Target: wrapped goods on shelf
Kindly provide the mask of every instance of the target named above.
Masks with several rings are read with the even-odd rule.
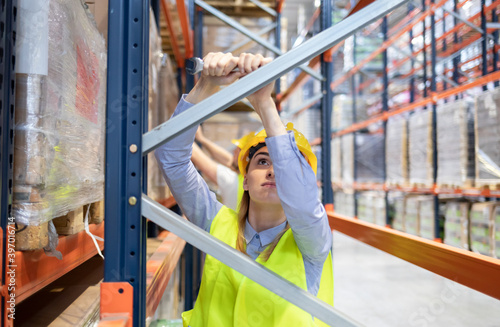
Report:
[[[419,236],[427,239],[434,240],[436,237],[436,224],[435,215],[434,200],[434,196],[421,196],[419,200]],[[439,225],[439,231],[441,228]]]
[[[495,189],[500,188],[500,96],[500,89],[485,92],[476,98],[475,117],[476,149],[476,186],[489,186]]]
[[[334,192],[334,208],[336,213],[350,217],[354,217],[355,215],[354,200],[354,194],[351,192],[344,192],[340,191],[338,192]]]
[[[16,112],[14,146],[14,175],[13,214],[19,224],[38,225],[90,203],[103,199],[104,165],[104,129],[106,98],[106,50],[103,38],[89,19],[80,1],[51,0],[47,1],[34,1],[26,7],[19,6],[19,20],[17,56],[19,60],[16,66]]]
[[[161,44],[161,39],[156,24],[152,10],[150,10],[149,52],[149,96],[148,119],[149,131],[168,119],[168,108],[174,106],[178,100],[177,83],[172,68],[169,55],[162,55]],[[163,178],[162,173],[158,165],[153,153],[148,153],[148,196],[156,200],[161,200],[169,197],[170,193]],[[162,65],[162,61],[166,62]],[[165,69],[164,73],[161,72]]]
[[[462,100],[445,104],[438,107],[436,111],[437,117],[437,183],[439,186],[460,187],[470,187],[474,177],[474,139],[473,118],[466,100]]]
[[[355,158],[356,181],[362,183],[384,183],[384,157],[381,155],[384,151],[384,135],[381,133],[372,134],[360,133],[356,133],[356,154]]]
[[[360,192],[358,198],[358,218],[362,220],[376,224],[382,226],[386,226],[386,219],[385,196],[383,192],[368,191],[366,192]]]
[[[332,185],[341,185],[342,177],[341,162],[342,158],[341,141],[341,137],[336,137],[331,140],[331,179]]]
[[[332,122],[332,126],[333,130],[341,130],[350,126],[353,122],[353,110],[352,97],[344,94],[341,94],[334,96],[333,101]]]
[[[495,258],[500,259],[500,205],[496,205],[493,215],[493,243],[494,249],[493,253]]]
[[[354,139],[355,135],[352,133],[341,136],[342,154],[342,185],[345,187],[352,187],[354,180]]]
[[[423,110],[421,111],[417,111],[409,117],[408,131],[409,175],[409,184],[416,186],[432,187],[433,183],[433,166],[432,162],[433,158],[432,143],[432,121],[431,116],[432,112],[429,110]]]
[[[493,256],[494,254],[493,224],[495,207],[498,204],[495,202],[484,202],[480,203],[474,203],[471,208],[469,216],[470,222],[470,247],[472,251],[489,256]]]
[[[419,203],[420,200],[418,196],[411,196],[406,198],[404,218],[404,231],[410,234],[419,236],[420,235],[419,212],[420,208]]]
[[[469,212],[470,204],[467,202],[450,201],[446,203],[444,230],[444,243],[450,245],[464,249],[469,251]]]
[[[388,119],[386,133],[386,163],[387,167],[386,169],[387,175],[386,182],[390,185],[396,185],[405,186],[408,181],[408,153],[407,130],[407,122],[405,118],[400,116],[396,116]]]
[[[405,210],[406,203],[404,194],[396,193],[395,194],[391,192],[389,195],[389,214],[391,222],[392,228],[401,231],[405,231]]]

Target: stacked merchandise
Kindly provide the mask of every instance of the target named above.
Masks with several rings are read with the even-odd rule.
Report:
[[[178,93],[176,80],[171,62],[170,57],[161,53],[161,39],[159,35],[152,10],[150,10],[149,52],[149,91],[148,124],[150,130],[168,120],[169,116],[168,114],[174,110],[178,99]],[[164,179],[153,153],[148,153],[148,195],[155,200],[160,201],[169,197],[170,193]]]
[[[363,183],[384,183],[384,159],[381,155],[384,151],[384,134],[376,134],[356,133],[356,154],[355,158],[356,172],[356,181]]]
[[[404,221],[404,231],[407,233],[418,236],[420,235],[420,224],[419,220],[420,212],[419,213],[420,208],[419,203],[421,198],[417,196],[411,196],[406,198],[405,208]]]
[[[354,139],[355,135],[351,133],[341,136],[342,156],[342,186],[345,188],[352,188],[354,181]]]
[[[385,200],[385,196],[383,192],[370,191],[366,192],[360,192],[358,196],[358,218],[361,220],[373,223],[382,226],[386,226],[386,215]]]
[[[23,226],[23,231],[39,237],[35,243],[20,245],[20,249],[33,249],[47,246],[47,222],[103,198],[106,86],[106,50],[104,41],[79,1],[52,0],[48,1],[35,1],[26,7],[19,6],[19,19],[16,73],[16,117],[15,126],[13,215],[18,225]]]
[[[493,254],[495,258],[500,259],[500,205],[496,205],[493,215],[493,238],[492,242],[494,247]]]
[[[373,196],[372,192],[362,192],[358,193],[358,218],[361,220],[366,221],[372,223],[374,223],[373,205]]]
[[[469,210],[470,204],[467,202],[450,201],[446,203],[444,231],[444,243],[450,245],[464,249],[469,251]]]
[[[474,203],[471,208],[470,213],[470,247],[472,251],[489,256],[494,256],[493,222],[495,218],[494,216],[495,208],[497,204],[496,202],[484,202],[482,203]]]
[[[333,101],[332,120],[331,125],[332,123],[332,129],[336,131],[341,130],[349,126],[353,123],[353,118],[352,99],[350,96],[343,94],[339,94],[334,96]]]
[[[344,215],[350,217],[354,217],[355,215],[354,200],[354,195],[353,193],[343,192],[334,192],[334,208],[336,213]]]
[[[485,92],[476,98],[475,122],[476,142],[476,186],[487,186],[497,190],[500,186],[500,96],[500,88],[489,92]]]
[[[438,170],[437,173],[437,185],[447,187],[470,187],[474,176],[474,141],[473,118],[468,105],[465,100],[445,104],[437,108],[437,163]]]
[[[331,140],[331,178],[332,186],[337,186],[341,185],[342,179],[341,161],[342,159],[341,152],[342,154],[341,147],[341,137],[336,137]]]
[[[432,121],[431,116],[432,112],[429,110],[422,110],[420,111],[415,111],[414,114],[409,117],[408,134],[409,160],[409,181],[412,186],[422,187],[432,187],[433,183],[433,171],[432,130]]]
[[[390,216],[392,227],[393,228],[400,231],[405,231],[405,211],[406,211],[405,207],[406,203],[404,195],[397,193],[393,193],[389,193]]]
[[[407,131],[406,119],[401,116],[396,116],[388,119],[386,133],[386,160],[387,170],[386,168],[387,175],[386,184],[391,185],[406,186],[408,179],[408,154]]]
[[[419,200],[419,236],[427,239],[434,240],[436,235],[436,224],[435,217],[434,200],[434,196],[421,196]],[[441,227],[438,228],[441,230]]]

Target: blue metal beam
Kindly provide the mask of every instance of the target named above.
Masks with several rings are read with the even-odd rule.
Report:
[[[134,309],[133,326],[142,326],[145,322],[145,268],[146,220],[141,218],[141,195],[147,179],[144,174],[145,164],[142,156],[141,138],[147,126],[149,38],[149,0],[109,0],[108,43],[107,106],[106,151],[105,208],[106,222],[105,235],[106,241],[104,282],[129,282],[134,288]]]
[[[331,58],[325,58],[325,54],[321,54],[321,74],[326,78],[322,83],[323,96],[321,102],[321,133],[322,141],[321,154],[322,188],[322,200],[323,204],[333,203],[333,192],[331,184],[331,120],[333,105],[333,92],[330,86],[333,80],[333,63]],[[321,17],[320,26],[321,30],[329,29],[332,25],[332,2],[329,0],[321,0]]]

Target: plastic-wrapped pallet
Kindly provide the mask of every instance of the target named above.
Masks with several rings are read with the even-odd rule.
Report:
[[[384,159],[381,155],[384,151],[384,134],[376,134],[356,133],[356,154],[355,158],[356,172],[356,178],[357,182],[366,183],[384,183]]]
[[[176,104],[178,99],[177,83],[171,65],[169,56],[161,54],[161,39],[159,35],[154,17],[154,13],[150,9],[149,55],[149,105],[148,109],[149,131],[168,119],[168,110],[164,110]],[[153,153],[148,153],[148,196],[158,201],[169,197],[170,193],[164,179]],[[161,71],[165,68],[165,72]]]
[[[392,185],[405,186],[408,181],[408,153],[407,130],[407,122],[405,118],[401,116],[396,116],[388,119],[387,123],[386,144],[386,156],[387,174],[386,183]]]
[[[468,103],[464,100],[457,101],[445,104],[437,108],[436,112],[437,116],[437,159],[438,165],[437,178],[437,185],[444,187],[470,187],[474,177],[474,141],[473,118]]]
[[[372,192],[360,192],[358,195],[358,219],[372,223],[376,222],[375,221],[374,218],[374,214],[373,205],[374,197]]]
[[[475,122],[476,142],[476,186],[491,186],[492,189],[500,189],[500,97],[500,89],[496,89],[492,91],[485,92],[476,98]]]
[[[341,160],[342,162],[341,138],[336,137],[331,140],[331,179],[332,185],[341,185],[342,179]]]
[[[493,215],[493,242],[494,248],[493,253],[496,258],[500,259],[500,205],[496,205]]]
[[[349,187],[353,185],[354,179],[354,134],[350,133],[345,135],[341,137],[342,149],[342,185],[345,187]]]
[[[411,196],[406,198],[404,220],[404,231],[407,233],[418,236],[420,235],[420,227],[419,220],[420,212],[419,214],[420,207],[419,205],[420,197],[416,196]]]
[[[354,217],[355,215],[354,204],[354,194],[352,193],[338,192],[334,192],[334,206],[335,212],[349,217]]]
[[[419,199],[419,236],[427,239],[434,240],[436,236],[436,224],[435,219],[434,200],[434,196],[420,196]]]
[[[19,7],[19,24],[16,72],[16,118],[15,129],[13,214],[18,224],[39,226],[55,217],[61,216],[86,204],[99,201],[103,198],[104,167],[104,131],[106,92],[106,51],[104,40],[88,17],[80,1],[51,0],[21,3]]]
[[[464,249],[469,251],[469,210],[470,204],[467,202],[450,201],[446,203],[444,233],[445,231],[444,243],[450,245]]]
[[[335,130],[340,130],[346,128],[352,124],[353,120],[352,98],[344,94],[341,94],[334,96],[333,100],[332,121],[332,128]]]
[[[422,111],[417,111],[409,117],[408,135],[409,159],[409,184],[416,186],[432,187],[433,183],[433,167],[432,162],[433,158],[432,143],[432,129],[431,110],[420,110]]]
[[[391,208],[390,211],[391,220],[392,228],[401,231],[405,232],[405,211],[406,211],[405,207],[406,203],[405,196],[397,193],[395,194],[391,192],[389,195],[389,204]]]
[[[373,207],[374,211],[375,223],[376,224],[380,226],[387,226],[386,207],[385,193],[383,192],[374,192]]]
[[[493,256],[493,251],[494,247],[493,242],[493,215],[496,204],[496,202],[485,202],[481,203],[474,203],[471,208],[470,213],[470,247],[472,251],[489,256]]]

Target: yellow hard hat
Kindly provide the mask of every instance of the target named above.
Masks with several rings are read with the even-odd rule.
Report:
[[[231,142],[239,148],[242,149],[248,140],[255,136],[255,132],[253,131],[249,133],[238,139],[232,139]]]
[[[317,159],[315,154],[314,154],[308,141],[302,133],[293,128],[293,123],[289,122],[286,127],[286,131],[293,131],[295,138],[296,144],[299,150],[305,157],[312,168],[315,174],[317,173]],[[249,152],[251,148],[261,143],[265,143],[265,139],[267,136],[266,132],[264,129],[259,132],[246,140],[246,144],[244,144],[239,155],[238,160],[240,173],[243,175],[246,175],[246,169],[249,162]]]

